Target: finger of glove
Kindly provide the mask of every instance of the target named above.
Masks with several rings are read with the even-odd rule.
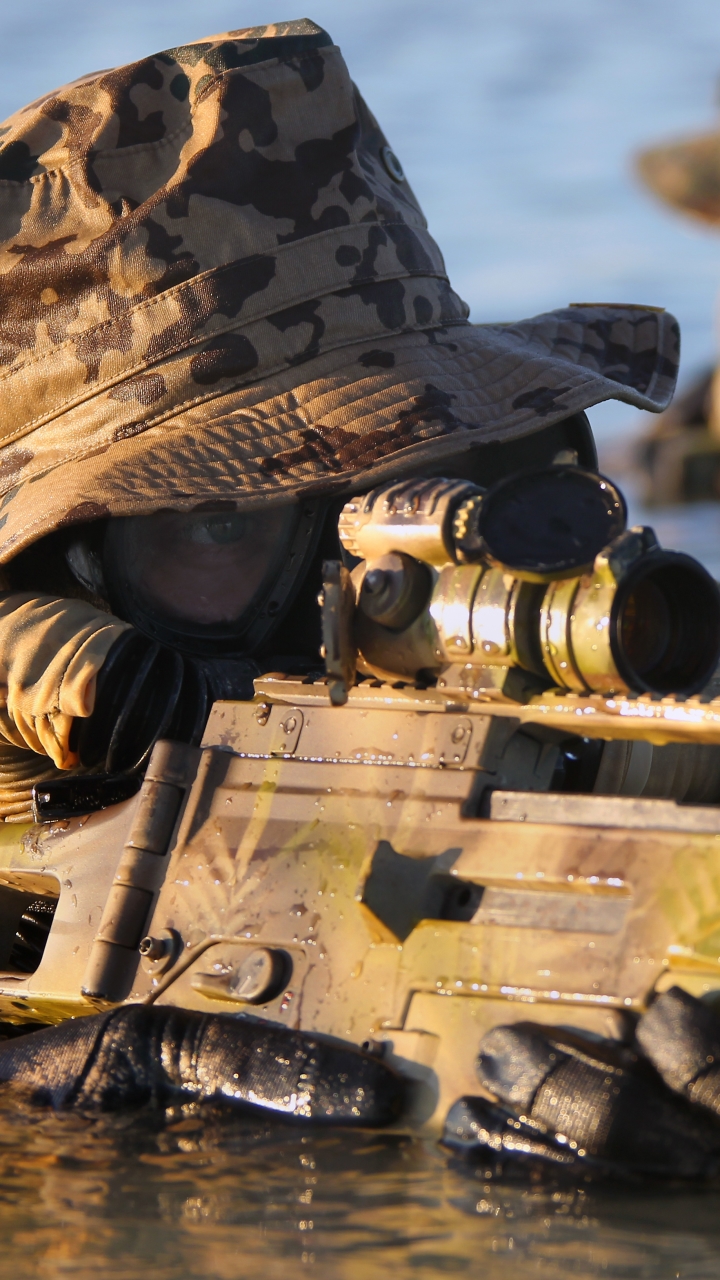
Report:
[[[575,1145],[560,1141],[528,1122],[519,1120],[502,1107],[482,1097],[460,1097],[450,1108],[445,1121],[441,1142],[454,1156],[472,1164],[482,1163],[487,1177],[576,1181],[605,1176],[620,1177],[626,1172],[622,1166],[606,1164],[580,1153]]]
[[[556,1048],[534,1024],[521,1023],[515,1025],[495,1027],[482,1038],[476,1068],[481,1084],[501,1100],[523,1112],[528,1111],[541,1084],[566,1055]]]
[[[379,1059],[342,1044],[331,1045],[312,1036],[247,1018],[242,1020],[217,1015],[204,1021],[200,1036],[185,1059],[184,1078],[191,1068],[204,1097],[253,1104],[306,1119],[347,1124],[385,1125],[398,1118],[404,1102],[405,1087],[401,1077]]]
[[[59,769],[70,768],[78,762],[77,757],[69,748],[69,736],[72,719],[56,711],[54,715],[33,716],[16,708],[14,719],[14,724],[22,744],[35,753],[48,756]]]
[[[673,987],[655,1000],[638,1025],[636,1039],[642,1050],[658,1070],[667,1084],[676,1091],[685,1092],[698,1076],[720,1061],[720,1020],[707,1006],[678,987]]]
[[[38,753],[47,755],[59,769],[67,769],[78,763],[77,757],[69,748],[69,737],[72,719],[56,711],[54,715],[28,716],[18,712],[16,718],[18,729],[30,749]]]
[[[41,739],[39,731],[42,727],[35,717],[26,715],[16,709],[13,719],[18,732],[25,746],[38,754],[48,754]],[[61,759],[61,753],[57,752],[57,744],[53,738],[51,743]],[[57,763],[52,754],[53,763]]]
[[[35,718],[34,727],[44,752],[50,757],[58,769],[68,769],[78,764],[78,755],[71,750],[69,744],[73,718],[61,712]]]
[[[637,1033],[638,1042],[670,1088],[686,1097],[693,1103],[720,1116],[720,1021],[712,1010],[680,988],[675,987],[657,998],[638,1026]]]
[[[651,1068],[614,1042],[583,1040],[576,1035],[563,1036],[532,1024],[517,1024],[511,1028],[498,1029],[482,1042],[483,1060],[490,1059],[489,1049],[495,1049],[493,1086],[487,1068],[483,1078],[499,1097],[498,1082],[508,1099],[516,1081],[530,1087],[542,1068],[543,1077],[532,1096],[529,1107],[520,1107],[522,1113],[561,1143],[568,1143],[591,1156],[618,1163],[638,1172],[660,1176],[704,1177],[720,1153],[720,1129],[710,1128],[701,1114],[670,1092]],[[499,1082],[501,1067],[506,1073]],[[527,1102],[529,1087],[523,1093]]]
[[[611,1069],[606,1064],[570,1057],[540,1087],[530,1115],[556,1134],[560,1133],[594,1155],[651,1175],[690,1177],[714,1176],[720,1157],[720,1128],[708,1124],[702,1113],[672,1093],[645,1063],[639,1061],[636,1066]]]

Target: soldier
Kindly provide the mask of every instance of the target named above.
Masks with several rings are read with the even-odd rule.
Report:
[[[338,553],[334,515],[347,495],[397,475],[450,473],[486,482],[518,467],[572,458],[592,467],[596,456],[584,409],[611,396],[655,412],[668,405],[677,369],[678,331],[672,316],[643,307],[572,307],[512,325],[476,326],[448,281],[442,259],[399,161],[350,79],[340,52],[322,29],[307,20],[217,36],[79,81],[23,109],[3,125],[0,153],[0,406],[0,559],[7,577],[0,612],[3,682],[0,817],[27,819],[31,786],[62,771],[137,769],[159,735],[197,743],[214,697],[252,697],[252,677],[264,670],[304,671],[318,664],[317,590],[322,557]]]
[[[644,480],[644,499],[649,505],[684,501],[718,499],[720,495],[720,374],[715,367],[702,372],[689,387],[656,422],[641,443],[636,455]],[[637,172],[647,187],[665,203],[706,225],[717,226],[720,222],[720,133],[716,131],[648,149],[637,157]]]
[[[486,483],[521,466],[596,459],[585,409],[612,396],[654,412],[668,406],[678,365],[678,331],[673,318],[651,307],[576,306],[511,325],[471,326],[399,162],[351,81],[340,52],[320,27],[301,21],[218,36],[83,79],[20,111],[3,126],[0,153],[0,405],[0,557],[6,578],[0,609],[3,687],[0,816],[26,820],[32,784],[65,770],[139,770],[158,736],[198,742],[213,698],[251,698],[253,676],[267,670],[307,671],[318,665],[317,591],[321,559],[340,554],[335,515],[345,497],[397,476],[447,474]],[[40,1101],[107,1107],[130,1101],[207,1097],[348,1123],[387,1124],[403,1106],[400,1080],[374,1057],[277,1026],[162,1007],[131,1006],[24,1036],[0,1048],[0,1079],[27,1086]],[[633,1129],[630,1103],[653,1073],[637,1076],[630,1055],[593,1068],[586,1054],[571,1101],[610,1172],[646,1161],[641,1142],[612,1142],[612,1134]],[[552,1073],[576,1052],[532,1029],[486,1043],[480,1066],[485,1089],[529,1117]],[[718,1140],[702,1141],[680,1105],[654,1077],[647,1107],[662,1099],[657,1171],[673,1173],[679,1151],[690,1151],[682,1171],[705,1174],[717,1166]],[[518,1152],[520,1122],[502,1108],[453,1117],[448,1141]],[[560,1140],[550,1137],[536,1158],[557,1167]],[[619,1088],[602,1093],[608,1070],[616,1073]],[[589,1131],[602,1111],[602,1143]],[[583,1161],[581,1123],[572,1160]],[[684,1010],[679,1042],[695,1014]]]

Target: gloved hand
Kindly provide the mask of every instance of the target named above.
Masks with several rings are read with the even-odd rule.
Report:
[[[180,741],[199,742],[213,701],[225,697],[253,697],[252,679],[260,670],[252,661],[231,659],[206,661],[189,657],[147,638],[129,624],[81,600],[39,596],[27,592],[0,595],[0,737],[14,746],[49,756],[57,768],[67,770],[80,766],[117,772],[138,768],[163,732]],[[0,757],[0,815],[17,809],[15,793],[4,795],[5,773]],[[48,776],[38,767],[31,778],[37,782]]]
[[[443,1141],[454,1152],[488,1164],[496,1174],[534,1175],[551,1172],[575,1179],[594,1177],[716,1178],[720,1170],[720,1021],[707,1006],[676,987],[657,999],[637,1027],[636,1043],[630,1047],[577,1032],[525,1022],[495,1028],[482,1039],[477,1066],[481,1085],[498,1100],[497,1104],[481,1097],[461,1098],[448,1113]]]
[[[62,599],[25,592],[8,594],[0,597],[0,735],[14,745],[47,755],[59,769],[69,769],[79,764],[79,756],[71,749],[70,738],[75,718],[88,718],[93,710],[97,675],[115,641],[129,628],[128,624],[79,599]]]
[[[176,1102],[207,1101],[228,1107],[264,1111],[308,1121],[375,1127],[387,1125],[397,1119],[404,1105],[405,1081],[392,1068],[352,1045],[333,1042],[256,1018],[203,1013],[167,1006],[128,1005],[27,1034],[0,1045],[0,1083],[20,1089],[34,1104],[88,1111],[105,1111],[151,1103],[163,1107]]]

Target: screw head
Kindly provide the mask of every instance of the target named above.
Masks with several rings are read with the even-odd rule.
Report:
[[[156,938],[151,936],[147,936],[141,940],[138,948],[141,955],[147,959],[155,961],[160,960],[165,957],[170,945],[170,940],[166,938]]]
[[[138,947],[141,958],[142,967],[147,973],[157,976],[171,967],[180,951],[182,945],[180,936],[175,929],[167,929],[160,930],[157,936],[149,935],[143,938]]]

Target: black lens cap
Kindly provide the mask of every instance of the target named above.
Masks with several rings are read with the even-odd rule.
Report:
[[[477,531],[481,541],[483,559],[527,581],[546,582],[587,572],[598,553],[625,529],[627,517],[626,503],[618,488],[603,476],[571,465],[558,465],[543,469],[517,473],[498,482],[484,496],[478,518]]]

